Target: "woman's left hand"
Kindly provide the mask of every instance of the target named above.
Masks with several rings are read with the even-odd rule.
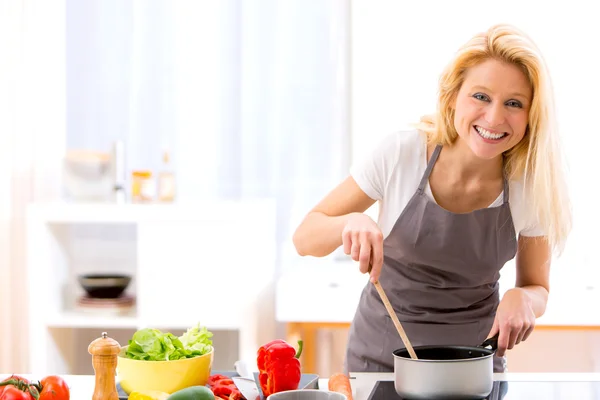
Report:
[[[527,339],[533,330],[535,325],[536,317],[533,310],[530,298],[524,290],[520,288],[514,288],[507,291],[503,297],[498,307],[493,325],[488,337],[492,337],[499,332],[498,343],[498,348],[495,355],[502,357],[507,349],[512,349],[514,346]]]

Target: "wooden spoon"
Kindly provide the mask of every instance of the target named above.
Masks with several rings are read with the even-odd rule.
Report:
[[[402,340],[412,359],[418,359],[418,358],[398,318],[383,289],[378,281],[373,283],[379,294],[383,302],[388,313],[393,321],[398,333]],[[371,271],[371,265],[369,265],[369,274]]]

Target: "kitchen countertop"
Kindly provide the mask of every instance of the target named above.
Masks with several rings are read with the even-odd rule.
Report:
[[[535,382],[538,387],[537,382],[600,382],[600,373],[502,373],[504,374],[494,373],[494,381],[525,382]],[[351,379],[353,391],[354,400],[367,400],[375,383],[380,380],[385,380],[394,381],[394,373],[351,373],[350,376],[357,379]],[[595,394],[598,397],[586,397],[587,393],[582,395],[578,393],[569,392],[564,398],[562,393],[552,393],[549,397],[547,392],[538,397],[536,393],[533,398],[531,393],[525,393],[522,395],[518,393],[511,393],[510,397],[507,396],[507,400],[516,399],[530,400],[534,398],[547,399],[562,399],[569,400],[573,399],[584,400],[600,399],[600,393]],[[327,380],[319,380],[319,388],[327,388]]]
[[[499,381],[522,382],[600,382],[600,373],[506,373],[504,374],[494,374],[494,379]],[[393,381],[394,377],[393,373],[350,373],[351,377],[356,379],[351,379],[354,395],[354,400],[366,400],[374,385],[379,380],[386,380]],[[71,389],[71,399],[76,400],[90,399],[93,393],[95,380],[93,375],[62,375],[69,385]],[[599,397],[580,396],[576,393],[571,392],[567,394],[558,394],[554,393],[553,397],[544,397],[542,398],[567,399],[577,398],[578,400],[595,399],[600,399],[600,393],[595,395]],[[319,379],[319,387],[323,389],[327,389],[328,379]],[[1,374],[0,379],[3,379],[9,375]],[[527,397],[509,397],[512,398],[521,398],[525,399]],[[41,377],[33,377],[34,381]],[[24,374],[25,377],[31,378],[31,376]]]

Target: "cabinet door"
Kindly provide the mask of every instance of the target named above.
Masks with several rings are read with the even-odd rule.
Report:
[[[224,217],[185,221],[156,221],[139,223],[138,230],[138,311],[142,323],[149,326],[191,326],[198,322],[214,329],[237,329],[243,322],[247,306],[260,294],[264,284],[268,283],[273,277],[275,256],[274,231],[271,226],[262,226],[252,219],[236,219]]]
[[[600,327],[557,327],[537,326],[528,339],[507,352],[508,372],[600,372]]]

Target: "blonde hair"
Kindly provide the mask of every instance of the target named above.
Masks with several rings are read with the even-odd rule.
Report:
[[[505,173],[508,179],[523,180],[524,198],[531,202],[533,215],[544,230],[548,242],[552,249],[558,249],[561,253],[572,225],[570,203],[562,166],[563,165],[555,116],[554,102],[552,85],[549,73],[539,49],[527,35],[513,26],[501,24],[493,26],[485,32],[476,35],[460,48],[453,59],[444,70],[439,81],[439,93],[436,114],[422,117],[417,127],[428,135],[428,143],[452,144],[458,136],[454,126],[454,112],[452,104],[465,78],[466,70],[490,58],[517,65],[525,74],[533,88],[533,96],[528,118],[528,125],[523,139],[514,147],[504,154]]]

